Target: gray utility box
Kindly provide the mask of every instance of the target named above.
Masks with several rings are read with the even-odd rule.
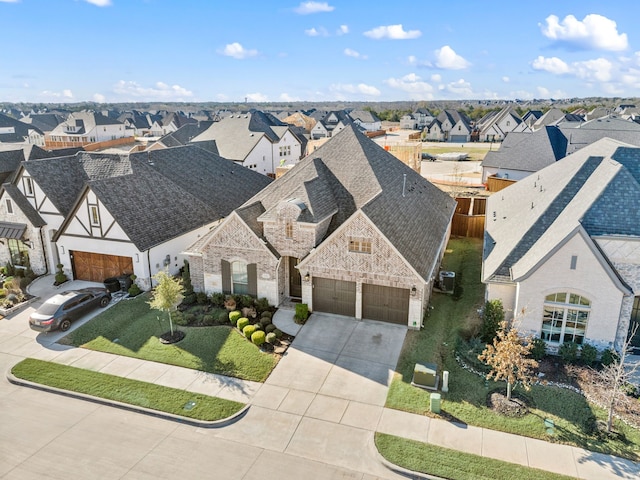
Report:
[[[455,272],[449,271],[441,271],[439,274],[439,286],[442,291],[450,293],[454,292],[455,280]]]
[[[414,373],[412,383],[415,386],[431,390],[438,390],[438,384],[437,365],[429,363],[422,364],[417,363],[414,368]]]

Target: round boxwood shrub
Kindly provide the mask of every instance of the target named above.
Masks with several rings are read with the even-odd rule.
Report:
[[[278,339],[282,338],[283,334],[283,332],[276,328],[273,332],[275,334]]]
[[[583,364],[587,366],[592,366],[595,362],[597,360],[598,352],[597,348],[592,345],[588,344],[583,344],[580,350],[580,359]]]
[[[202,323],[205,325],[210,326],[214,324],[215,322],[215,318],[214,316],[209,314],[205,314],[202,318]]]
[[[271,319],[273,314],[269,311],[263,311],[261,315],[261,318],[267,318]]]
[[[243,331],[245,327],[249,325],[250,323],[249,319],[245,317],[242,317],[238,319],[236,323],[237,328],[241,331]]]
[[[209,302],[209,299],[206,293],[204,292],[199,292],[197,293],[196,294],[196,301],[199,305],[203,305]]]
[[[251,339],[252,334],[254,334],[257,330],[255,325],[251,324],[250,325],[246,325],[242,330],[242,331],[244,335],[247,339]]]
[[[271,323],[265,326],[265,331],[267,334],[275,331],[277,327],[273,324]]]
[[[546,351],[547,347],[546,343],[543,339],[539,338],[534,338],[532,342],[533,346],[530,352],[531,357],[535,360],[538,361],[542,360],[545,356],[547,352]]]
[[[237,324],[237,322],[242,316],[241,312],[237,310],[236,310],[228,313],[228,317],[230,322],[235,325]]]
[[[275,333],[273,332],[269,332],[271,333],[267,333],[265,338],[267,343],[274,345],[277,341],[277,338]]]
[[[608,348],[602,352],[601,358],[601,362],[603,366],[607,366],[619,360],[619,356],[616,351],[610,348]]]
[[[224,311],[223,311],[219,313],[218,317],[218,321],[221,325],[230,321],[228,312]]]
[[[560,356],[565,364],[575,364],[578,357],[578,345],[574,342],[564,342],[560,347],[558,351],[559,356]]]
[[[175,325],[184,326],[188,325],[188,321],[185,314],[181,313],[183,312],[176,311],[171,314],[171,319],[172,321]]]
[[[259,322],[262,327],[265,328],[272,323],[272,321],[270,317],[261,317]]]
[[[251,334],[251,339],[252,343],[258,346],[262,345],[265,341],[265,336],[266,338],[265,332],[258,330]]]

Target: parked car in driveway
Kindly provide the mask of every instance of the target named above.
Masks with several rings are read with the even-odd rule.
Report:
[[[97,307],[105,307],[111,302],[111,293],[105,288],[94,287],[62,292],[53,296],[44,302],[35,312],[30,315],[29,322],[30,328],[39,332],[46,332],[57,330],[65,331],[69,329],[72,322],[77,320]]]

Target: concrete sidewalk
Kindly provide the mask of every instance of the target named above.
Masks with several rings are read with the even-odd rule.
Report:
[[[385,467],[373,444],[374,432],[380,432],[584,479],[640,479],[640,464],[608,455],[599,454],[582,449],[384,408],[388,383],[394,367],[390,365],[397,350],[382,364],[370,347],[360,349],[356,347],[366,341],[366,333],[382,325],[366,321],[348,324],[349,331],[339,339],[326,336],[336,328],[319,329],[316,337],[310,335],[314,328],[332,320],[316,314],[302,330],[293,321],[293,310],[281,309],[274,320],[280,328],[300,334],[264,384],[195,371],[188,369],[56,344],[59,334],[41,335],[33,342],[34,333],[24,324],[10,322],[2,326],[2,333],[11,337],[0,343],[0,351],[20,357],[32,357],[237,401],[250,404],[251,408],[237,423],[210,432],[213,436],[361,472],[379,478],[404,478]],[[51,282],[39,279],[30,292],[45,297],[57,291]],[[328,351],[336,342],[340,343],[338,353]],[[383,338],[392,338],[395,330],[388,330]],[[79,287],[73,281],[65,289]],[[338,318],[334,326],[346,320]]]

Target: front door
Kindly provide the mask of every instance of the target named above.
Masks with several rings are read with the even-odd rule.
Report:
[[[301,298],[302,294],[301,281],[301,276],[300,272],[297,267],[300,259],[293,257],[289,257],[289,288],[290,296],[293,297]]]

